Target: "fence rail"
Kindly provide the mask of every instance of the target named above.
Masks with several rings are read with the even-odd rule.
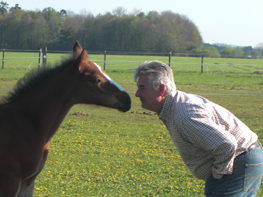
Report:
[[[209,58],[206,54],[202,53],[198,54],[176,53],[168,52],[170,53],[150,53],[128,52],[106,51],[88,51],[89,56],[90,55],[104,55],[103,60],[97,60],[103,62],[103,69],[106,70],[106,66],[115,61],[109,60],[107,57],[109,55],[113,55],[136,56],[157,56],[162,57],[162,59],[166,57],[165,61],[169,66],[186,65],[184,66],[195,65],[200,65],[200,72],[203,73],[204,71],[204,67],[211,66],[230,66],[228,65],[235,66],[249,66],[246,64],[239,64],[235,63],[235,64],[228,63],[224,64],[220,63],[213,62],[215,63],[211,63],[207,60],[213,59],[209,55]],[[6,68],[5,67],[5,61],[7,61],[11,59],[22,58],[35,58],[39,69],[42,65],[44,67],[46,66],[47,58],[52,59],[52,57],[48,57],[48,54],[71,54],[71,51],[53,51],[47,50],[47,47],[36,50],[27,50],[5,49],[0,49],[0,53],[2,50],[2,69]],[[5,54],[7,52],[32,53],[36,53],[37,55],[33,57],[34,56],[26,57],[6,57]],[[195,58],[195,62],[175,62],[172,60],[176,57],[186,57]],[[242,57],[239,56],[235,58],[242,59],[246,59],[248,58],[244,56]],[[262,59],[262,63],[256,66],[262,67],[263,65],[263,61]],[[136,63],[138,62],[132,61],[125,61],[126,63],[128,62],[132,62]],[[116,61],[114,62],[124,62],[122,61]],[[222,59],[219,57],[215,58],[218,59]],[[262,72],[260,67],[260,72]],[[198,58],[200,58],[199,60],[198,62]]]

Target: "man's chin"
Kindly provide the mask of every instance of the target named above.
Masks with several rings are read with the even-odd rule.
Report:
[[[150,110],[146,105],[141,104],[141,106],[143,109]]]
[[[150,108],[145,105],[142,104],[141,107],[146,110],[153,111],[151,112],[156,112],[154,109]]]
[[[146,109],[146,106],[142,103],[141,102],[141,107],[144,109]]]

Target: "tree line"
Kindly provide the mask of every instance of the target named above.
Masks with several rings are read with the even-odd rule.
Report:
[[[90,50],[98,51],[99,50],[137,52],[164,52],[175,51],[185,52],[190,51],[193,47],[202,45],[202,39],[198,30],[194,23],[184,16],[170,12],[163,12],[160,14],[154,11],[150,12],[146,15],[142,12],[135,14],[126,14],[120,9],[116,9],[115,14],[107,13],[104,15],[93,16],[92,14],[74,15],[67,14],[65,10],[58,12],[54,8],[48,7],[41,11],[25,11],[20,8],[16,9],[10,9],[9,12],[1,12],[0,17],[0,41],[3,47],[7,48],[22,49],[34,49],[45,46],[53,50],[66,50],[70,49],[74,41],[78,40]]]
[[[131,14],[127,14],[125,10],[121,7],[114,10],[113,13],[100,14],[96,16],[88,12],[84,12],[81,14],[77,14],[63,10],[57,11],[49,6],[41,11],[28,11],[24,10],[16,4],[14,7],[9,8],[7,3],[0,1],[0,48],[11,49],[34,50],[47,46],[49,50],[59,50],[66,51],[71,50],[73,43],[77,40],[90,51],[102,51],[139,52],[166,53],[166,52],[194,54],[203,52],[206,54],[212,54],[218,57],[222,55],[215,46],[209,45],[204,45],[201,35],[196,25],[189,19],[185,16],[169,11],[160,12],[152,11],[147,14],[139,11],[135,11]]]

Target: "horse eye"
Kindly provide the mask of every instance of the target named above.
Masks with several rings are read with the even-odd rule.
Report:
[[[100,83],[101,81],[101,80],[97,78],[95,81],[96,83]]]

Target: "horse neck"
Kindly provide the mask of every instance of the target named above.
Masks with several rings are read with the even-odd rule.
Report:
[[[21,110],[25,115],[28,119],[28,121],[31,121],[35,128],[35,132],[39,132],[45,139],[49,140],[54,134],[57,130],[63,120],[70,109],[75,103],[72,97],[73,93],[74,82],[71,81],[68,72],[64,72],[60,74],[54,74],[41,82],[41,83],[37,85],[24,94],[16,103]]]

